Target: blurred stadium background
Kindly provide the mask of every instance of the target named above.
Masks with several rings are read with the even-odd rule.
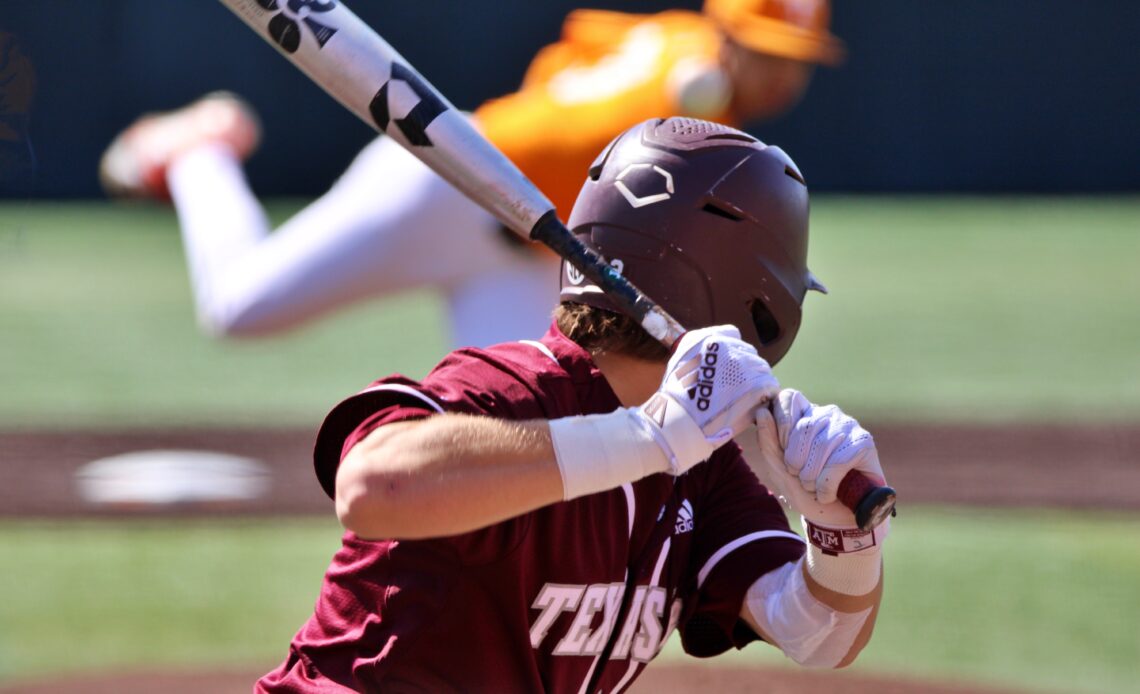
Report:
[[[886,466],[904,501],[886,554],[888,587],[875,639],[852,671],[857,676],[930,680],[1048,692],[1134,692],[1140,679],[1140,186],[1140,4],[1130,0],[1077,3],[1054,0],[836,0],[832,30],[849,44],[849,60],[839,69],[819,69],[804,102],[787,117],[749,130],[793,154],[813,189],[813,267],[833,293],[809,299],[797,348],[776,372],[818,401],[837,401],[879,435]],[[331,403],[390,370],[421,376],[444,351],[439,301],[423,292],[357,307],[292,336],[261,342],[219,344],[197,333],[173,212],[159,205],[113,205],[101,199],[96,178],[97,157],[113,135],[141,112],[176,107],[212,89],[230,89],[248,98],[263,116],[266,142],[247,169],[279,220],[325,189],[372,134],[254,36],[219,4],[145,0],[0,2],[0,92],[8,103],[27,71],[11,60],[18,44],[37,80],[24,137],[0,141],[0,589],[0,691],[30,690],[45,677],[163,671],[259,673],[275,665],[312,605],[327,560],[338,544],[338,525],[306,472],[309,436]],[[461,108],[514,88],[534,50],[553,40],[571,3],[565,0],[393,3],[356,1],[352,6]],[[269,486],[301,512],[279,517],[268,506],[220,507],[213,513],[103,512],[79,502],[71,472],[98,454],[121,452],[122,440],[154,448],[197,445],[271,461],[281,477]],[[751,650],[712,662],[717,667],[782,667],[779,657]],[[585,5],[645,12],[701,3],[617,0]],[[662,657],[682,662],[676,643]]]

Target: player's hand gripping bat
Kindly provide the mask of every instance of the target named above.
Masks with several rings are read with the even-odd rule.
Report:
[[[337,0],[220,0],[337,101],[377,130],[392,137],[433,170],[521,236],[545,244],[606,292],[623,311],[635,318],[648,333],[670,348],[686,330],[575,236],[558,219],[553,204],[440,93],[379,35]],[[865,476],[852,472],[845,477],[839,489],[840,499],[854,511],[860,527],[873,527],[894,509],[895,491],[887,487],[876,487]]]

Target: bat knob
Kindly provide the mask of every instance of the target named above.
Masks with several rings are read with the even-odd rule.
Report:
[[[870,530],[890,516],[895,514],[896,493],[894,489],[888,486],[877,486],[867,477],[855,470],[851,470],[845,476],[839,486],[838,495],[839,501],[854,512],[858,527],[863,530]]]
[[[855,510],[856,521],[859,527],[864,530],[870,530],[884,521],[889,516],[895,515],[896,491],[888,486],[876,487],[866,494],[858,504]]]

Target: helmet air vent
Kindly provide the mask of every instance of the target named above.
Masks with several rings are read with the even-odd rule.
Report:
[[[745,133],[739,132],[734,132],[732,133],[725,133],[713,134],[708,137],[707,140],[730,140],[748,143],[758,143],[759,140]]]
[[[742,221],[744,217],[737,213],[724,207],[708,202],[701,208],[704,212],[736,222]]]

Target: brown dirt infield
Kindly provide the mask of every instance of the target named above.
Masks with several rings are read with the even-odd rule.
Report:
[[[982,427],[882,423],[870,425],[891,481],[899,494],[901,510],[908,504],[937,503],[988,506],[1028,506],[1128,510],[1140,510],[1140,424],[1072,427],[1017,425]],[[0,517],[97,516],[124,512],[87,506],[77,494],[73,473],[84,464],[102,457],[148,449],[200,449],[246,456],[263,461],[272,469],[269,492],[259,500],[227,505],[134,509],[130,513],[238,514],[242,515],[332,513],[331,503],[318,488],[312,471],[310,455],[314,431],[305,429],[179,429],[171,430],[71,431],[0,431]]]
[[[697,663],[692,665],[664,664],[651,665],[628,691],[632,694],[688,694],[695,692],[715,694],[1024,694],[1017,690],[980,687],[973,685],[934,682],[904,678],[886,678],[843,672],[798,671],[791,669],[716,667]],[[122,675],[50,680],[0,687],[0,694],[56,694],[60,692],[83,692],[87,694],[233,694],[249,692],[253,681],[263,673],[256,671],[233,671],[209,673],[177,672],[144,672]]]
[[[332,513],[331,503],[320,491],[310,470],[311,430],[178,429],[105,431],[0,431],[0,518],[142,516],[175,514],[248,515]],[[1053,507],[1140,511],[1140,425],[1073,426],[1013,425],[981,427],[882,423],[870,425],[892,484],[899,492],[901,513],[908,504],[936,503],[985,506]],[[225,504],[123,509],[97,508],[85,503],[77,494],[73,473],[87,462],[107,456],[149,449],[201,449],[251,457],[266,463],[271,471],[269,492],[259,500]],[[958,694],[1007,691],[971,685],[873,677],[859,673],[745,669],[695,662],[691,664],[657,664],[640,677],[632,691],[664,694],[692,691],[845,694]],[[160,692],[175,694],[248,691],[260,671],[199,673],[157,672],[3,685],[0,694],[82,691],[94,694]]]

